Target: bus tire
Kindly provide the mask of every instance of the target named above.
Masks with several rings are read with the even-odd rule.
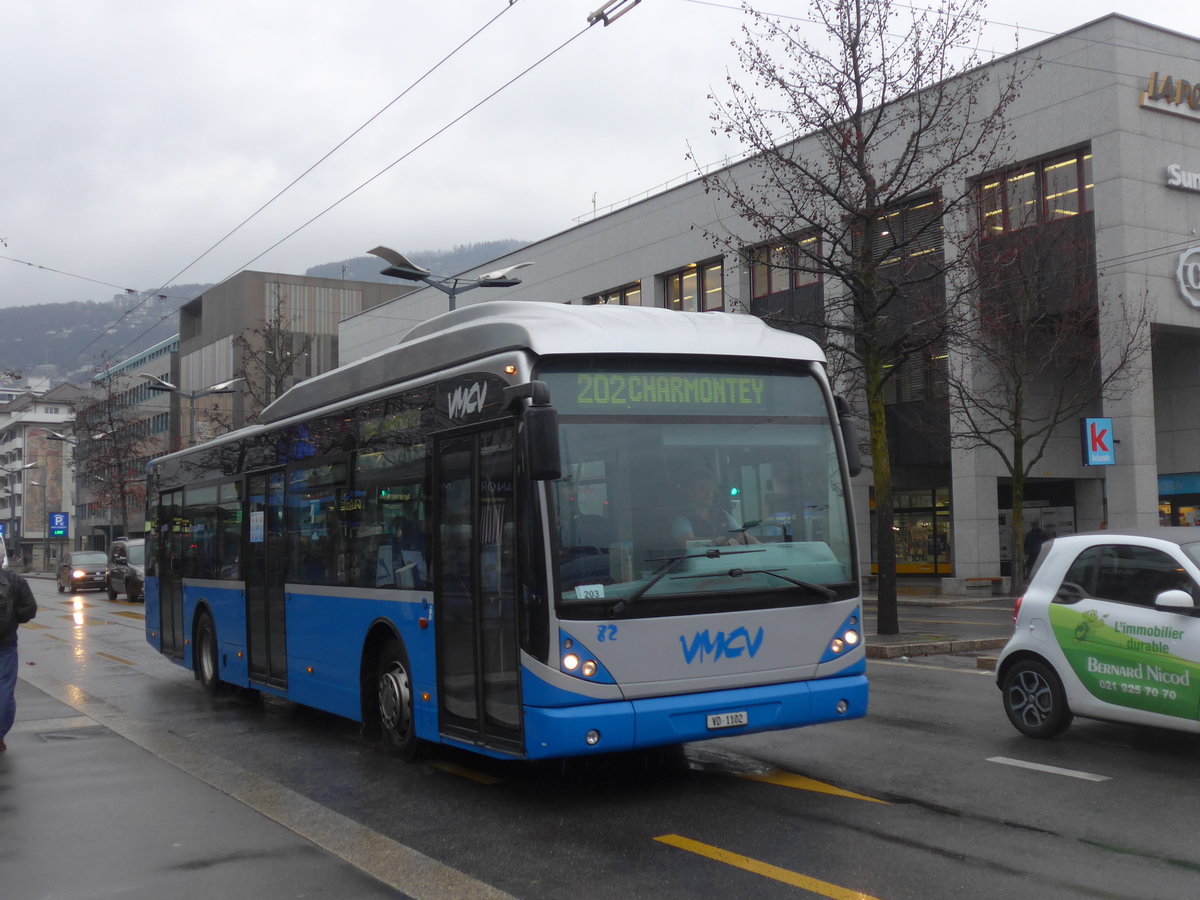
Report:
[[[1072,722],[1073,716],[1068,706],[1064,689],[1057,675],[1049,666],[1034,658],[1024,658],[1013,663],[1004,675],[1002,686],[1004,708],[1012,724],[1024,735],[1040,739],[1053,738],[1065,730]]]
[[[219,677],[218,645],[215,628],[210,614],[204,610],[197,620],[193,645],[194,667],[195,675],[204,691],[211,696],[216,696],[223,692],[223,683]]]
[[[414,717],[414,699],[410,666],[403,645],[399,640],[391,638],[382,645],[377,660],[374,696],[375,700],[374,716],[378,718],[383,748],[390,753],[405,760],[411,760],[416,756],[418,748]]]

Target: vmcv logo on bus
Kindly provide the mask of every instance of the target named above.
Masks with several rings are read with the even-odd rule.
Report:
[[[764,629],[760,627],[752,638],[748,629],[744,625],[728,633],[721,631],[713,635],[707,629],[696,633],[690,644],[684,635],[679,636],[685,662],[690,665],[697,660],[704,662],[707,655],[715,662],[723,658],[739,658],[744,653],[753,658],[761,647],[764,636]]]
[[[1180,290],[1184,298],[1194,307],[1200,308],[1200,247],[1193,247],[1182,252],[1180,256],[1177,271],[1177,279]]]
[[[487,384],[478,382],[468,387],[459,387],[452,393],[448,395],[448,414],[451,419],[458,419],[470,414],[482,413],[486,401],[487,391]]]

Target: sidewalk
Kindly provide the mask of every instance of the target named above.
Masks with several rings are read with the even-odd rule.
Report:
[[[248,896],[402,897],[397,891],[207,783],[148,752],[24,680],[17,679],[17,721],[5,739],[9,750],[0,753],[0,786],[5,814],[0,830],[0,866],[3,897],[24,900],[117,896],[130,898]]]
[[[920,608],[953,608],[997,604],[1011,607],[1015,600],[1012,596],[978,592],[946,595],[933,593],[933,586],[913,586],[901,585],[898,591],[899,616],[902,632],[892,635],[875,634],[873,622],[866,630],[866,649],[868,658],[887,659],[935,655],[971,655],[979,657],[982,663],[990,659],[1008,642],[1008,637],[983,637],[955,627],[941,628],[936,632],[903,630],[905,625],[905,610]],[[875,590],[868,589],[863,592],[864,615],[873,616],[878,604]]]

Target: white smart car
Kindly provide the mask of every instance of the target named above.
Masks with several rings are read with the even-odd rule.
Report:
[[[1197,732],[1200,725],[1200,528],[1165,527],[1121,532],[1106,531],[1060,537],[1043,546],[1024,597],[1017,599],[1014,635],[999,656],[996,673],[1005,709],[1014,726],[1029,737],[1050,738],[1068,727],[1074,715]]]

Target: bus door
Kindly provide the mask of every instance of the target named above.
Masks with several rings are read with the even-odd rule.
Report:
[[[161,653],[179,659],[183,659],[185,642],[185,629],[183,619],[183,573],[184,539],[187,528],[183,518],[183,490],[174,490],[161,494],[158,521],[159,534],[158,551]]]
[[[286,567],[284,552],[284,469],[248,476],[246,528],[247,553],[245,570],[247,639],[250,680],[282,688],[287,687],[285,626],[285,603],[284,590]]]
[[[512,749],[521,747],[521,728],[516,598],[515,539],[515,429],[511,420],[501,424],[437,437],[435,449],[435,620],[438,643],[439,705],[440,724],[443,734],[485,746]]]

